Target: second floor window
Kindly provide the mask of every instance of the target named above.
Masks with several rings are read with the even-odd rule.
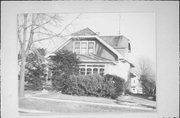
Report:
[[[94,52],[94,42],[88,42],[88,52],[89,54],[93,54]]]
[[[74,49],[73,47],[74,50],[73,51],[77,54],[93,54],[95,50],[95,42],[93,41],[75,41],[74,44]]]

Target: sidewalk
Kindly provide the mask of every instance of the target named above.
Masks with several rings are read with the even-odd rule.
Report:
[[[37,110],[27,109],[19,108],[19,112],[22,113],[52,113],[54,112],[47,111]]]

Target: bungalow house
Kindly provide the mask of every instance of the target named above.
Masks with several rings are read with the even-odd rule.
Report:
[[[60,50],[68,50],[74,52],[72,53],[76,53],[79,58],[81,62],[79,66],[80,68],[80,74],[85,75],[97,73],[102,75],[105,74],[109,74],[116,75],[125,79],[126,80],[128,79],[130,70],[130,69],[135,66],[130,62],[129,62],[127,58],[129,53],[131,52],[131,47],[130,40],[122,35],[118,36],[100,36],[88,28],[86,28],[71,34],[71,36],[57,49]]]

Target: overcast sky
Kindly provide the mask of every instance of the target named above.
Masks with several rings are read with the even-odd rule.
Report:
[[[147,58],[152,64],[155,69],[156,59],[156,49],[155,28],[155,14],[153,13],[87,13],[85,14],[81,14],[79,18],[75,20],[71,26],[63,33],[66,34],[71,33],[82,29],[88,27],[95,32],[97,32],[101,35],[107,35],[105,36],[112,35],[119,35],[119,33],[130,39],[131,43],[131,47],[132,51],[130,55],[129,56],[129,60],[134,63],[136,63],[137,62],[139,58]],[[62,27],[56,29],[57,33],[61,31],[61,29],[69,23],[76,17],[80,14],[61,14],[63,17]]]

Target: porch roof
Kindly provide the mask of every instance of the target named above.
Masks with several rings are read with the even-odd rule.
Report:
[[[86,55],[82,55],[78,54],[77,56],[78,56],[81,62],[93,62],[106,63],[110,63],[115,64],[115,62],[111,60],[101,57],[98,56],[93,54]]]

